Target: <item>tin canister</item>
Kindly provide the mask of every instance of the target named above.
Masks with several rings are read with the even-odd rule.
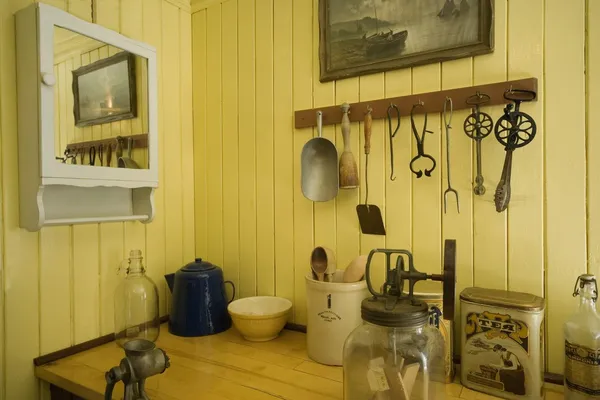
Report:
[[[414,293],[415,297],[427,303],[429,307],[430,316],[429,321],[430,325],[437,327],[444,338],[445,346],[444,360],[445,374],[444,379],[447,384],[453,382],[455,372],[453,360],[453,321],[444,319],[443,316],[443,296],[442,285],[437,282],[423,281],[418,284]]]
[[[543,298],[531,294],[480,288],[467,288],[460,294],[461,308],[461,383],[471,389],[508,399],[543,399],[544,335],[543,328],[545,303]]]

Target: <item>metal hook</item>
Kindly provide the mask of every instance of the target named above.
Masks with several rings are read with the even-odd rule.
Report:
[[[396,135],[400,127],[401,119],[399,108],[395,104],[391,103],[387,110],[388,126],[389,131],[390,147],[390,157],[391,169],[390,180],[395,182],[394,166],[394,162],[393,139]],[[392,110],[396,111],[397,121],[397,125],[395,129],[396,130],[392,130]]]

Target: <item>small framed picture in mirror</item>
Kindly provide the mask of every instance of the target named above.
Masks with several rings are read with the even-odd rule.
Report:
[[[136,79],[135,74],[135,56],[127,52],[121,52],[110,57],[95,62],[72,71],[73,77],[74,112],[75,124],[79,127],[94,125],[122,120],[135,118],[137,114]]]

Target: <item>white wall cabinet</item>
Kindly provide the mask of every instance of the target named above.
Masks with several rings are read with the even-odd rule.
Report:
[[[44,226],[134,220],[149,222],[154,216],[153,193],[158,184],[157,87],[156,51],[151,46],[128,38],[98,25],[89,23],[59,9],[40,3],[35,3],[16,14],[20,213],[20,225],[33,232]],[[114,167],[100,166],[98,154],[92,166],[89,157],[75,165],[70,161],[64,163],[57,159],[69,145],[79,142],[112,141],[116,135],[125,137],[147,133],[147,148],[134,150],[141,160],[139,169],[116,167],[116,154],[112,155]],[[83,67],[106,60],[120,52],[126,52],[135,56],[134,67],[124,69],[118,64],[97,69],[87,67],[85,76],[73,72]],[[80,113],[111,119],[136,102],[137,116],[97,124],[77,123],[74,108],[80,107]],[[79,100],[74,96],[77,82]],[[136,86],[132,96],[131,87],[132,80]]]

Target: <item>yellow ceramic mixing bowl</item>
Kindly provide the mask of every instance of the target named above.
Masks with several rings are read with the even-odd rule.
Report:
[[[292,307],[292,303],[288,299],[270,296],[259,296],[240,299],[229,304],[228,309],[234,325],[247,341],[268,341],[276,338],[285,325]]]

